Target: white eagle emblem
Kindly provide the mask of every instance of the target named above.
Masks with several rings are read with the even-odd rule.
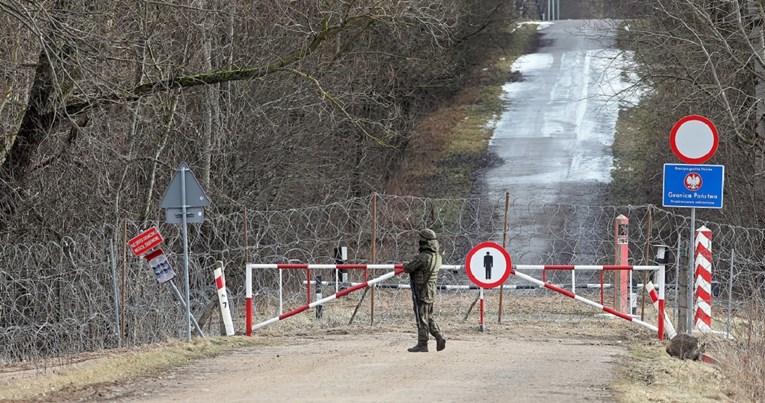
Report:
[[[698,173],[692,172],[685,176],[684,184],[687,189],[691,191],[696,191],[700,189],[702,185],[702,178]]]

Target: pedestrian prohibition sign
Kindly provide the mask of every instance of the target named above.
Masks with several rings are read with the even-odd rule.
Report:
[[[498,244],[491,242],[483,242],[474,247],[468,254],[465,265],[467,274],[470,280],[479,287],[486,288],[494,288],[504,283],[512,271],[512,265],[510,256],[506,250]]]

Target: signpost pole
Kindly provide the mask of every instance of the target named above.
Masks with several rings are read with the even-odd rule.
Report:
[[[184,298],[181,296],[180,292],[176,286],[173,281],[169,281],[170,286],[176,296],[185,310],[189,306],[184,302]],[[190,316],[191,321],[200,336],[200,337],[204,337],[204,333],[196,320],[193,316]]]
[[[480,286],[479,291],[480,307],[479,318],[480,331],[483,332],[485,331],[484,316],[485,303],[484,300],[484,288]]]
[[[693,330],[693,296],[694,274],[695,270],[694,266],[695,240],[695,208],[691,208],[690,229],[689,245],[688,266],[689,267],[687,279],[687,311],[686,315],[687,321],[687,325],[686,329],[689,334],[692,334]]]
[[[186,165],[181,165],[181,195],[183,231],[184,251],[184,266],[185,300],[185,321],[187,341],[191,341],[191,324],[190,301],[189,261],[188,246],[187,213],[186,186],[185,175],[186,177]]]
[[[187,164],[183,162],[172,179],[163,197],[160,207],[166,210],[166,222],[170,224],[182,224],[183,240],[185,297],[183,301],[185,305],[185,321],[187,340],[191,341],[191,325],[193,318],[191,314],[189,270],[189,254],[188,225],[192,223],[204,223],[204,207],[210,204],[209,200]]]
[[[113,293],[115,310],[115,326],[116,324],[115,334],[117,338],[117,342],[118,348],[122,347],[120,316],[119,289],[117,283],[117,275],[116,258],[114,248],[114,243],[113,239],[110,239],[110,256],[111,260]]]

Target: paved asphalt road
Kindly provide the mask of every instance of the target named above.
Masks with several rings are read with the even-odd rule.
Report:
[[[502,164],[486,172],[484,179],[491,199],[498,199],[510,191],[511,198],[532,201],[598,204],[597,195],[591,191],[592,186],[601,187],[610,181],[610,170],[613,164],[611,151],[619,105],[636,99],[626,89],[630,86],[624,79],[625,55],[611,48],[615,36],[595,27],[605,28],[606,23],[592,20],[565,20],[539,26],[542,45],[537,52],[521,57],[512,67],[521,73],[521,81],[507,84],[503,91],[508,107],[497,122],[489,150],[504,160]],[[584,193],[578,189],[590,189]]]
[[[551,234],[561,230],[565,220],[569,238],[587,238],[587,231],[614,224],[593,221],[594,210],[586,207],[603,205],[613,161],[611,152],[619,107],[637,102],[639,98],[630,83],[629,54],[612,49],[615,37],[614,23],[595,20],[565,20],[539,24],[540,46],[535,53],[523,56],[514,63],[513,70],[520,73],[521,80],[504,85],[506,109],[495,123],[495,131],[488,150],[501,159],[502,163],[485,171],[482,186],[488,199],[502,206],[507,191],[517,213],[510,218],[511,240],[508,246],[515,263],[534,264],[569,264],[561,255],[569,256],[568,260],[589,259],[593,257],[555,244]],[[550,207],[559,204],[573,205],[565,213]],[[578,227],[583,233],[574,233]]]

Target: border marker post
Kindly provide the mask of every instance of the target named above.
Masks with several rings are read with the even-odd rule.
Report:
[[[695,243],[695,252],[694,259],[695,265],[694,284],[695,292],[694,297],[695,301],[694,308],[694,325],[696,329],[702,332],[707,332],[711,330],[712,323],[712,312],[711,310],[712,300],[712,232],[705,225],[696,230]]]
[[[232,336],[235,334],[229,304],[224,275],[224,265],[222,261],[218,261],[217,264],[218,267],[214,270],[214,274],[222,319],[225,327],[226,336]]]
[[[621,214],[615,220],[615,256],[614,265],[628,265],[629,243],[629,218]],[[626,271],[613,271],[614,297],[614,308],[618,311],[624,313],[631,314],[630,293],[628,289],[628,277],[632,276]]]

